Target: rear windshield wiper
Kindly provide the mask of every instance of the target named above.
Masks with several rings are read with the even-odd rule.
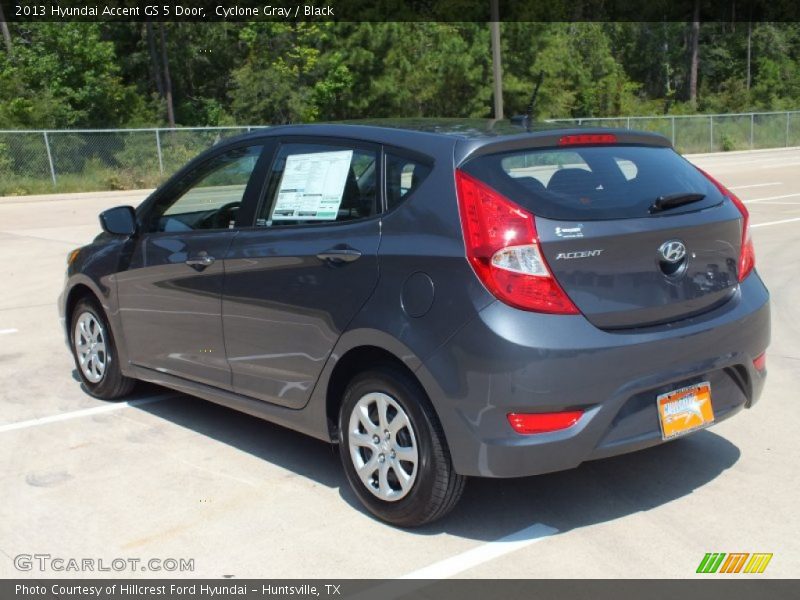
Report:
[[[654,213],[692,203],[700,201],[704,199],[706,195],[699,193],[679,193],[670,195],[658,197],[649,209],[650,213]]]

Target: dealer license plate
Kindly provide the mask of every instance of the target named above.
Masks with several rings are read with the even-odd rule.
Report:
[[[711,399],[710,382],[704,382],[675,390],[658,396],[657,403],[662,436],[664,440],[671,439],[710,425],[714,420],[714,415]]]

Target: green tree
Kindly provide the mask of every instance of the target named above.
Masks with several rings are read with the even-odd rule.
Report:
[[[164,23],[175,120],[179,125],[261,124],[385,117],[490,117],[492,110],[490,41],[487,23],[403,22],[235,23]],[[800,23],[754,23],[749,36],[746,23],[704,23],[699,27],[696,107],[685,101],[691,82],[691,31],[687,23],[504,22],[502,28],[505,111],[511,115],[525,111],[539,71],[545,74],[536,107],[537,117],[581,117],[663,113],[718,112],[799,108],[800,92]],[[12,52],[0,50],[0,127],[84,127],[164,125],[168,119],[163,61],[159,23],[12,23],[9,30]]]
[[[753,104],[760,109],[797,108],[800,100],[800,34],[797,24],[780,24],[760,23],[753,28],[753,83],[751,90]]]
[[[328,103],[350,84],[349,70],[341,63],[339,54],[332,52],[323,53],[321,49],[327,43],[333,23],[259,23],[248,25],[241,30],[240,37],[249,50],[243,65],[232,71],[231,110],[237,121],[256,124],[313,121],[320,117],[320,107]]]
[[[114,43],[101,39],[99,25],[92,23],[40,23],[15,25],[12,33],[16,39],[13,58],[6,54],[0,55],[0,124],[4,127],[64,127],[115,126],[125,122],[138,107],[132,87],[124,84],[116,58]]]
[[[504,23],[504,55],[509,58],[507,62],[505,84],[509,114],[525,112],[538,73],[542,72],[544,77],[537,100],[537,114],[540,118],[573,116],[578,117],[613,115],[629,109],[633,102],[633,94],[638,86],[628,78],[622,65],[612,53],[611,38],[602,23]]]
[[[356,36],[369,50],[373,64],[364,72],[351,68],[357,81],[350,95],[356,108],[367,109],[372,117],[486,117],[491,114],[490,45],[488,28],[483,24],[422,23],[388,23],[368,28],[368,35]],[[366,105],[356,99],[362,92],[370,102]]]

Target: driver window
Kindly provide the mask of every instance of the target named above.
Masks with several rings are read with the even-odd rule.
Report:
[[[262,151],[262,145],[237,148],[206,161],[185,175],[173,189],[173,193],[166,196],[155,205],[151,214],[148,230],[162,232],[174,232],[213,229],[225,229],[234,227],[241,202],[248,182]]]

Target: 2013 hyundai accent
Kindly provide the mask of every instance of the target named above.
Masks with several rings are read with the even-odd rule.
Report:
[[[103,231],[90,245],[72,251],[60,307],[79,376],[89,394],[106,399],[122,398],[140,379],[204,398],[336,444],[349,484],[368,510],[389,523],[413,527],[442,517],[457,503],[468,477],[521,477],[572,468],[586,461],[638,450],[697,431],[729,417],[757,401],[765,380],[765,353],[769,340],[769,296],[757,272],[746,207],[732,192],[682,158],[661,135],[623,130],[546,128],[513,133],[482,125],[423,121],[411,124],[283,126],[221,142],[188,164],[137,208],[117,207],[99,215]]]

